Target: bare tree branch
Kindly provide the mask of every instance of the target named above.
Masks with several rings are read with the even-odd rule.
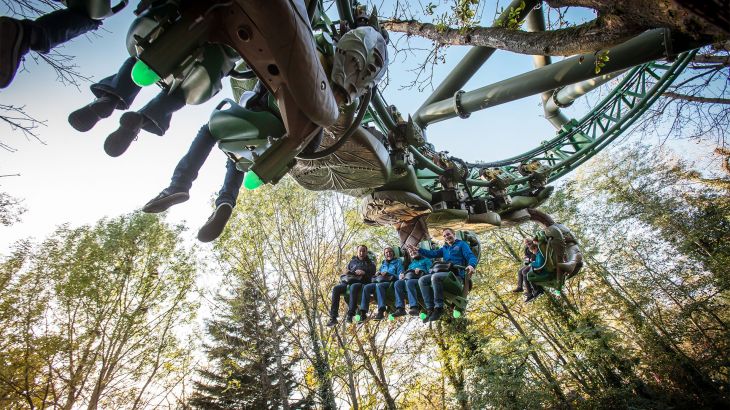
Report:
[[[724,98],[710,98],[706,97],[696,96],[681,94],[673,92],[666,92],[661,95],[669,98],[678,99],[693,102],[703,103],[722,104],[730,104],[730,99]]]

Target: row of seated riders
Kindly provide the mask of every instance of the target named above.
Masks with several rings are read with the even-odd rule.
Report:
[[[376,295],[378,310],[374,320],[381,320],[385,318],[386,304],[386,293],[393,281],[395,293],[395,309],[392,313],[393,318],[409,314],[415,316],[421,313],[418,301],[419,288],[423,299],[425,312],[422,316],[424,323],[440,320],[444,312],[444,288],[451,285],[447,280],[453,273],[463,290],[466,279],[474,272],[478,261],[467,242],[456,238],[455,233],[452,229],[447,228],[442,231],[445,242],[441,248],[432,250],[407,246],[406,249],[410,257],[410,262],[405,270],[400,259],[395,257],[394,249],[388,246],[384,250],[384,258],[378,270],[368,254],[366,245],[359,245],[356,256],[351,259],[341,277],[342,282],[333,288],[331,298],[330,320],[327,325],[332,326],[337,325],[340,297],[346,295],[349,287],[349,302],[346,321],[351,323],[354,317],[367,318],[368,307],[372,294]],[[444,269],[433,265],[431,258],[442,258]],[[406,294],[410,310],[405,310]],[[462,293],[460,289],[446,289],[450,291]]]

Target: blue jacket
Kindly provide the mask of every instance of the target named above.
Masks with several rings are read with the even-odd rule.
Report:
[[[440,248],[436,250],[428,250],[419,248],[419,253],[424,256],[431,258],[442,258],[446,262],[450,262],[457,265],[477,267],[477,259],[466,242],[459,239],[456,239],[453,245],[445,244]],[[463,278],[464,274],[463,269],[459,273]]]
[[[541,271],[545,262],[545,258],[540,250],[538,250],[538,251],[533,262],[532,263],[533,270],[537,272]]]
[[[427,273],[430,269],[432,265],[432,260],[426,257],[420,256],[411,261],[408,266],[407,270],[411,270],[420,269]]]
[[[393,275],[398,280],[399,276],[403,271],[403,266],[401,260],[397,258],[395,258],[390,261],[383,260],[379,269],[379,272],[386,272],[390,275]]]

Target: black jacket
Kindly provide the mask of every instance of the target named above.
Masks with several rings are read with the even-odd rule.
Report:
[[[365,276],[362,282],[366,283],[370,281],[376,270],[376,267],[373,261],[371,261],[367,256],[364,260],[360,260],[357,256],[353,256],[347,267],[348,272],[354,273],[358,269],[365,271]]]

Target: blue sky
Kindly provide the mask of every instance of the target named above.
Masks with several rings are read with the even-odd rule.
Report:
[[[37,131],[44,144],[23,138],[20,133],[1,128],[3,139],[18,150],[13,153],[0,150],[0,175],[20,173],[18,177],[0,177],[0,190],[22,199],[27,210],[22,222],[9,228],[0,226],[0,254],[15,240],[30,236],[41,239],[62,223],[69,222],[73,225],[92,223],[105,216],[112,217],[138,209],[167,185],[174,166],[220,99],[231,96],[228,87],[206,104],[186,107],[174,116],[170,130],[162,138],[143,131],[126,153],[118,158],[107,157],[102,148],[105,137],[118,127],[119,110],[86,134],[72,129],[66,119],[70,112],[90,102],[93,98],[85,82],[78,88],[59,84],[52,71],[46,64],[36,64],[27,56],[26,71],[19,72],[11,85],[0,92],[0,102],[25,107],[30,114],[47,122]],[[438,148],[469,161],[502,159],[522,152],[553,136],[554,130],[543,117],[538,95],[473,114],[468,120],[455,119],[438,123],[427,129],[427,138]],[[132,6],[108,19],[97,33],[76,39],[61,48],[61,52],[75,56],[81,72],[97,80],[115,72],[127,56],[124,37],[132,16]],[[226,157],[215,148],[191,190],[191,200],[170,209],[170,221],[187,221],[190,229],[187,235],[192,239],[211,211],[211,199],[223,180]],[[427,96],[429,91],[401,90],[399,86],[409,81],[412,75],[407,71],[418,58],[391,56],[390,85],[383,91],[387,102],[396,105],[404,116],[415,111]],[[531,57],[498,51],[464,88],[470,90],[529,70],[533,67]],[[452,47],[447,55],[446,63],[438,67],[434,84],[438,83],[465,52],[466,48]],[[137,110],[159,91],[154,85],[140,92],[132,108]]]

